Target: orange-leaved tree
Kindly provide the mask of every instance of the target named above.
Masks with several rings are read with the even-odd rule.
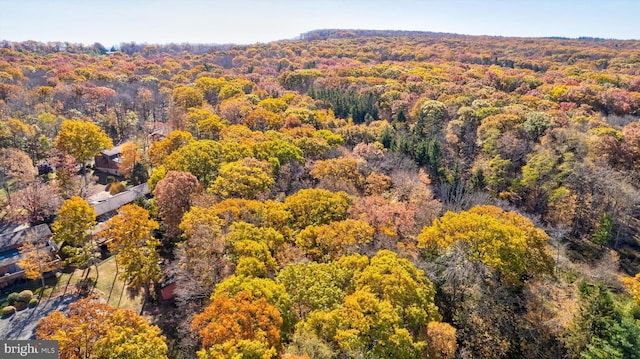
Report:
[[[195,316],[191,326],[192,330],[198,333],[201,338],[203,350],[198,353],[200,357],[209,358],[219,358],[231,351],[238,353],[240,358],[244,354],[259,352],[257,357],[266,359],[275,357],[280,347],[280,327],[282,323],[282,318],[277,308],[267,302],[266,298],[254,298],[249,291],[243,291],[230,298],[223,296],[218,297],[201,313]]]
[[[55,259],[45,243],[38,242],[34,242],[31,237],[27,236],[26,240],[22,246],[20,246],[19,251],[22,256],[18,263],[18,266],[25,271],[25,277],[29,279],[40,279],[42,288],[45,288],[44,274],[58,268],[60,262]]]
[[[134,359],[156,359],[167,358],[167,345],[159,327],[151,325],[142,317],[130,310],[114,308],[107,304],[93,301],[89,299],[82,299],[70,305],[68,315],[56,310],[38,322],[36,329],[36,338],[42,340],[56,340],[59,345],[60,358],[76,359],[93,358]]]

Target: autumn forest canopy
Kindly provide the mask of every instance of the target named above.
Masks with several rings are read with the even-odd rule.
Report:
[[[0,42],[0,215],[5,223],[50,224],[63,266],[98,271],[98,262],[114,255],[120,279],[145,298],[142,314],[108,305],[95,290],[63,312],[55,312],[38,323],[37,338],[59,340],[63,358],[476,358],[640,358],[640,150],[640,41],[628,40],[493,37],[398,31],[318,30],[293,40],[243,46],[122,44],[111,49],[66,43]],[[97,157],[118,146],[117,175],[107,176],[111,196],[147,182],[150,194],[118,208],[110,216],[96,214],[94,196],[105,188]],[[32,246],[22,248],[28,278],[37,279],[54,269]],[[165,298],[163,287],[172,284],[172,298]]]

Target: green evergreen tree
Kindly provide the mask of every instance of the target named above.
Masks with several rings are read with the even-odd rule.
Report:
[[[395,120],[396,121],[402,123],[406,122],[407,120],[406,116],[403,110],[399,110],[396,115]]]
[[[576,320],[575,325],[567,339],[567,343],[572,352],[572,357],[589,359],[604,358],[620,359],[633,358],[640,358],[640,324],[628,313],[616,308],[613,296],[603,283],[594,285],[582,282],[579,287],[581,304],[579,316]]]
[[[478,169],[472,176],[470,180],[471,182],[471,189],[477,191],[485,191],[487,186],[487,182],[484,173],[483,169]]]
[[[149,178],[148,170],[144,164],[140,162],[136,162],[132,170],[131,180],[131,184],[135,186],[147,182]]]
[[[593,242],[600,245],[601,247],[609,244],[610,241],[613,236],[613,219],[610,215],[606,214],[600,219],[599,224],[592,237]]]
[[[394,140],[395,132],[391,126],[385,126],[379,137],[378,141],[386,148],[389,149],[391,148]]]
[[[421,140],[415,144],[414,148],[413,157],[416,162],[419,166],[425,166],[430,163],[429,150],[429,142]]]
[[[429,141],[428,148],[428,156],[429,160],[428,169],[432,179],[436,182],[439,183],[446,179],[446,170],[444,166],[444,159],[443,146],[438,138],[433,138]]]

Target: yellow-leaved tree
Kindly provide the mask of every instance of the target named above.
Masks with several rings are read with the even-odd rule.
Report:
[[[546,244],[549,238],[543,230],[536,228],[530,220],[514,212],[507,212],[495,206],[477,206],[467,211],[463,211],[459,213],[448,212],[439,219],[434,220],[431,226],[425,227],[417,238],[419,247],[429,253],[436,254],[458,243],[463,243],[471,260],[478,260],[497,271],[506,282],[515,285],[521,284],[523,274],[529,274],[550,273],[553,269],[554,263]]]
[[[124,272],[119,275],[133,288],[144,288],[145,300],[149,297],[151,284],[161,280],[162,272],[159,262],[159,254],[156,249],[160,244],[159,240],[152,236],[152,231],[158,227],[158,223],[149,218],[149,212],[145,209],[131,203],[120,208],[117,215],[105,222],[105,227],[98,235],[106,240],[109,251],[116,255],[116,265],[124,267]],[[145,307],[143,302],[142,312]]]
[[[327,190],[319,189],[303,189],[285,199],[285,208],[292,214],[294,227],[302,229],[310,225],[322,225],[330,222],[343,220],[347,218],[348,211],[352,203],[352,198],[344,192],[339,192],[335,193]]]
[[[335,260],[344,255],[355,252],[363,246],[369,243],[373,240],[374,230],[368,223],[362,220],[347,219],[343,221],[335,221],[328,224],[319,226],[311,225],[302,230],[298,235],[296,239],[296,245],[305,251],[308,256],[315,261],[324,262]]]
[[[344,305],[331,311],[320,310],[312,312],[305,320],[296,325],[296,334],[312,338],[332,345],[348,357],[357,358],[417,358],[425,347],[425,342],[421,340],[416,340],[407,329],[403,328],[401,318],[390,302],[386,300],[381,300],[372,293],[365,290],[358,290],[344,298]],[[303,353],[308,355],[313,353]]]
[[[438,322],[433,322],[428,323],[426,332],[427,342],[427,349],[426,347],[427,358],[450,359],[454,358],[457,349],[456,336],[456,329],[448,323]]]
[[[154,166],[158,166],[162,164],[166,158],[173,152],[181,147],[186,145],[194,140],[194,139],[191,133],[184,131],[172,131],[167,134],[167,137],[159,141],[152,143],[148,151],[151,162]]]
[[[208,191],[217,195],[224,199],[232,197],[237,197],[249,199],[254,199],[259,195],[268,191],[275,182],[272,176],[272,171],[268,162],[249,157],[238,161],[225,163],[220,166],[218,176],[211,186]]]
[[[316,307],[297,324],[294,339],[297,354],[306,354],[314,358],[314,351],[308,351],[310,342],[316,347],[329,345],[350,357],[379,358],[419,358],[430,352],[447,354],[443,356],[426,356],[430,358],[450,358],[456,347],[455,330],[446,324],[430,325],[442,319],[434,302],[435,289],[423,271],[418,269],[409,261],[398,257],[394,252],[382,250],[369,260],[366,256],[358,255],[345,256],[333,263],[288,266],[278,274],[278,281],[284,284],[291,295],[294,308],[299,314]],[[305,268],[317,273],[309,273],[309,278],[300,278],[296,272]],[[335,301],[343,296],[342,304]]]
[[[626,277],[622,278],[622,281],[626,287],[633,297],[637,305],[640,306],[640,272],[633,277]]]
[[[120,162],[118,166],[119,170],[125,178],[131,178],[135,164],[141,160],[141,155],[137,146],[132,142],[127,142],[122,145],[121,152]]]
[[[440,320],[438,309],[434,303],[435,290],[432,284],[423,271],[418,269],[408,259],[398,258],[397,253],[387,250],[382,250],[372,257],[368,266],[360,272],[355,272],[354,281],[358,289],[366,290],[376,295],[379,299],[389,301],[400,316],[404,327],[411,331],[414,336],[422,331],[427,323],[436,320]]]
[[[347,157],[340,157],[338,158],[317,161],[310,173],[315,179],[319,181],[322,186],[331,190],[345,189],[351,186],[359,191],[363,190],[364,182],[364,178],[358,168],[358,159]]]
[[[90,265],[92,252],[91,231],[96,224],[96,215],[93,208],[86,201],[79,197],[75,196],[65,201],[58,212],[58,216],[52,227],[54,235],[54,239],[61,248],[63,253],[67,256],[67,261],[83,267]]]
[[[83,169],[85,186],[89,185],[88,184],[86,166],[86,162],[90,160],[103,149],[113,147],[112,141],[102,129],[93,123],[88,121],[74,120],[66,120],[62,122],[60,130],[57,136],[54,140],[54,144],[56,148],[74,157],[76,161],[82,163]]]

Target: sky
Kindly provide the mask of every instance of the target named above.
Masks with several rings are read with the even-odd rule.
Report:
[[[0,0],[0,40],[19,41],[32,40],[45,42],[56,41],[90,44],[98,42],[107,47],[125,42],[156,44],[165,43],[226,43],[249,44],[295,38],[305,32],[318,29],[353,29],[414,30],[482,35],[548,37],[546,36],[640,39],[640,26],[636,26],[640,12],[640,0],[394,0],[227,0],[4,0]]]

